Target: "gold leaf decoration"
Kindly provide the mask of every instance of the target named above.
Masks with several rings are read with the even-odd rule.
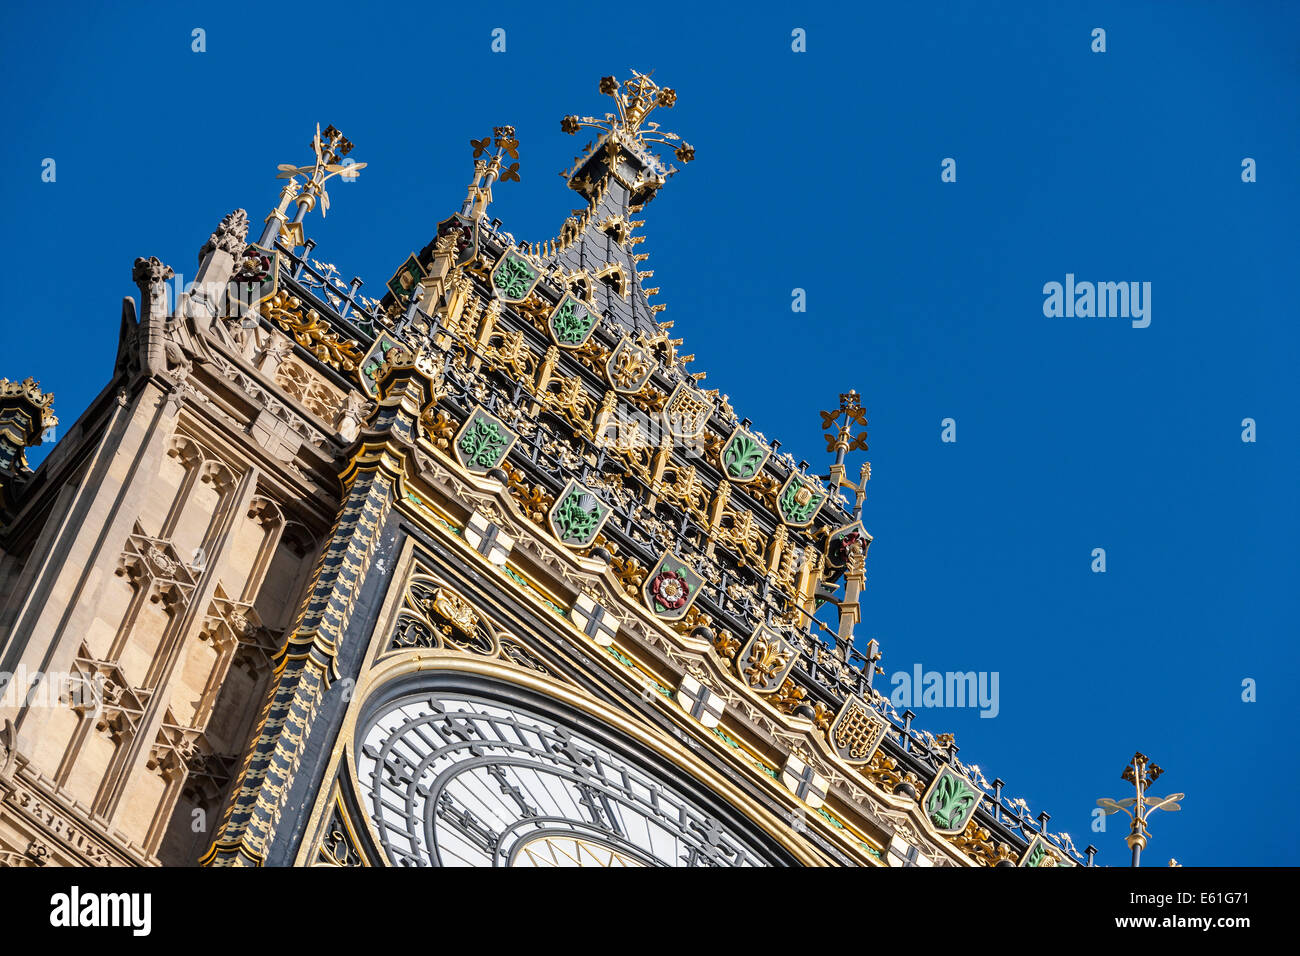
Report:
[[[640,589],[647,575],[647,569],[641,566],[633,556],[614,556],[611,561],[611,565],[626,593],[633,597],[639,597]]]
[[[994,840],[988,830],[979,826],[973,818],[968,823],[964,832],[951,838],[953,844],[984,866],[992,866],[1004,860],[1010,860],[1012,855],[1009,847]]]
[[[293,337],[296,342],[308,350],[319,360],[341,371],[353,371],[365,355],[356,340],[344,340],[338,336],[313,308],[304,313],[302,300],[281,290],[264,306],[264,315]]]

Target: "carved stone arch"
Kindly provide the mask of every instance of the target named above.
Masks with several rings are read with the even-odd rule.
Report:
[[[167,444],[167,454],[179,460],[188,470],[202,463],[206,456],[205,449],[190,437],[182,432],[177,431],[169,438]]]
[[[188,471],[195,471],[199,480],[213,484],[216,489],[223,494],[237,483],[237,476],[234,469],[224,460],[209,448],[183,432],[178,431],[172,435],[168,442],[167,453],[181,461]]]
[[[278,634],[288,627],[299,610],[299,601],[310,580],[321,546],[315,535],[302,523],[285,514],[282,528],[269,557],[255,594],[246,594],[245,599],[253,603],[270,629]]]
[[[201,464],[199,474],[199,480],[206,484],[210,484],[223,496],[235,487],[237,479],[231,468],[222,461],[210,457]]]
[[[185,474],[159,530],[159,537],[173,542],[182,553],[183,560],[201,567],[206,558],[199,553],[208,547],[210,535],[227,507],[229,499],[238,484],[239,476],[235,468],[210,449],[191,436],[178,432],[172,439],[168,450],[185,468]]]
[[[344,441],[350,443],[356,439],[364,422],[373,408],[373,403],[366,400],[356,392],[349,392],[344,397],[341,403],[337,414],[331,423]]]
[[[247,517],[254,520],[260,525],[273,527],[285,525],[286,521],[284,514],[279,505],[272,500],[260,494],[255,494],[250,502]]]
[[[304,524],[286,516],[281,539],[284,544],[292,549],[294,553],[300,557],[314,554],[319,546],[318,539]]]
[[[254,493],[245,512],[244,522],[238,529],[238,538],[244,546],[242,566],[239,570],[244,572],[242,585],[238,588],[242,600],[251,601],[260,589],[281,538],[286,519],[284,512],[275,501],[261,493]],[[254,552],[249,557],[247,549],[252,542],[256,542]]]

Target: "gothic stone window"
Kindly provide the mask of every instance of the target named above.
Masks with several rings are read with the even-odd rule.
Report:
[[[358,737],[357,769],[366,807],[390,863],[401,866],[765,866],[772,856],[755,849],[756,842],[734,831],[672,781],[672,773],[655,773],[601,740],[610,736],[578,730],[560,709],[514,704],[510,696],[435,689],[398,696],[368,710]]]

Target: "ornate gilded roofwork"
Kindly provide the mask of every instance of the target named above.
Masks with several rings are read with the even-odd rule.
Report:
[[[0,377],[0,514],[8,508],[15,482],[21,484],[29,474],[25,450],[39,444],[48,430],[57,426],[58,420],[53,411],[54,394],[42,392],[38,382],[29,377],[20,382]]]
[[[680,675],[664,671],[657,690],[685,715],[739,713],[779,742],[783,760],[745,759],[801,800],[889,801],[888,813],[902,814],[975,864],[989,865],[1023,855],[1046,827],[961,759],[951,739],[918,730],[871,687],[879,652],[858,652],[853,639],[869,536],[860,519],[870,467],[864,462],[857,483],[846,479],[848,453],[866,451],[866,416],[856,391],[841,395],[839,410],[821,413],[834,461],[825,475],[798,461],[733,410],[725,395],[697,387],[699,378],[648,303],[633,230],[657,168],[641,155],[652,134],[676,141],[645,118],[676,98],[638,73],[627,83],[601,86],[620,106],[605,118],[603,145],[574,168],[571,179],[591,203],[553,243],[521,245],[485,215],[493,175],[517,171],[518,144],[509,128],[496,129],[494,159],[477,157],[475,179],[462,212],[442,222],[436,237],[397,272],[410,278],[375,303],[346,288],[289,241],[280,244],[280,288],[260,317],[291,333],[307,355],[375,404],[371,427],[406,397],[386,394],[384,382],[400,370],[418,368],[424,383],[410,438],[429,469],[499,502],[500,516],[474,532],[480,542],[500,532],[521,548],[532,537],[550,549],[545,564],[571,584],[586,579],[585,635],[627,668],[644,668],[651,657],[672,661],[698,682],[688,702],[675,699]],[[477,608],[442,582],[411,589],[391,649],[452,649],[499,660],[504,652]],[[574,604],[526,578],[524,567],[489,544],[472,548],[522,587],[531,588],[563,617]],[[1067,836],[1045,837],[1061,860],[1073,855]],[[717,663],[716,674],[695,663],[703,658]],[[527,523],[502,529],[511,514]]]

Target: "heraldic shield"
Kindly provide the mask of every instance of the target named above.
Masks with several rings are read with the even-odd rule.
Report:
[[[452,216],[438,224],[436,241],[431,245],[437,246],[439,240],[446,240],[453,244],[454,264],[460,266],[473,261],[478,252],[478,224],[465,216],[454,214]],[[426,255],[431,251],[427,246],[421,255]],[[448,235],[451,239],[447,240]]]
[[[554,505],[548,514],[548,523],[553,534],[565,545],[575,548],[585,548],[591,544],[610,514],[612,509],[593,492],[574,479],[566,487],[557,498]]]
[[[847,567],[852,554],[860,549],[864,555],[872,540],[871,535],[866,532],[860,520],[856,520],[835,530],[828,538],[825,550],[827,566],[832,569],[839,570]]]
[[[1066,859],[1063,854],[1056,850],[1040,835],[1036,835],[1018,865],[1022,867],[1067,867],[1077,865],[1072,861]]]
[[[778,494],[777,509],[783,521],[793,527],[805,527],[811,523],[827,497],[825,491],[811,481],[794,472],[789,477]]]
[[[527,298],[541,278],[541,270],[512,247],[504,252],[491,272],[491,284],[496,294],[501,300],[512,303],[520,302]]]
[[[615,391],[622,394],[634,394],[640,391],[650,377],[655,365],[654,360],[649,351],[632,343],[630,339],[623,337],[608,358],[606,364],[606,372],[608,380]]]
[[[279,254],[278,250],[268,250],[251,243],[246,248],[236,264],[232,275],[227,284],[226,313],[228,317],[245,319],[245,327],[255,327],[256,321],[252,314],[259,311],[259,306],[273,297],[278,290]]]
[[[760,624],[736,656],[736,664],[739,674],[750,688],[760,693],[772,693],[779,690],[798,658],[797,648],[776,630]]]
[[[588,306],[570,294],[566,293],[549,316],[547,324],[549,332],[554,342],[562,348],[575,349],[585,345],[596,325],[598,317]]]
[[[359,364],[356,372],[359,382],[372,398],[378,394],[377,376],[384,364],[387,356],[392,349],[401,347],[401,343],[394,337],[385,332],[381,331]]]
[[[410,254],[387,283],[388,290],[399,304],[404,305],[409,301],[416,288],[425,275],[425,271],[415,254]]]
[[[763,444],[753,432],[741,426],[737,426],[722,447],[720,458],[725,474],[729,480],[740,483],[746,483],[753,480],[759,473],[771,454],[770,448]]]
[[[703,579],[686,561],[673,552],[668,552],[659,561],[647,577],[642,589],[644,601],[656,616],[664,620],[672,621],[683,618],[698,595]]]
[[[493,415],[480,406],[476,406],[455,438],[454,448],[458,461],[471,473],[481,475],[499,466],[506,457],[517,438],[516,434]]]
[[[829,740],[837,755],[848,764],[863,764],[869,762],[886,735],[889,725],[885,718],[872,708],[860,697],[850,696],[845,701],[828,729]]]
[[[924,793],[923,806],[927,817],[939,832],[947,834],[962,833],[981,801],[983,794],[979,789],[951,766],[946,764]]]
[[[674,390],[663,409],[663,416],[672,435],[678,438],[694,438],[699,436],[706,426],[713,409],[713,402],[698,390],[682,382]]]

